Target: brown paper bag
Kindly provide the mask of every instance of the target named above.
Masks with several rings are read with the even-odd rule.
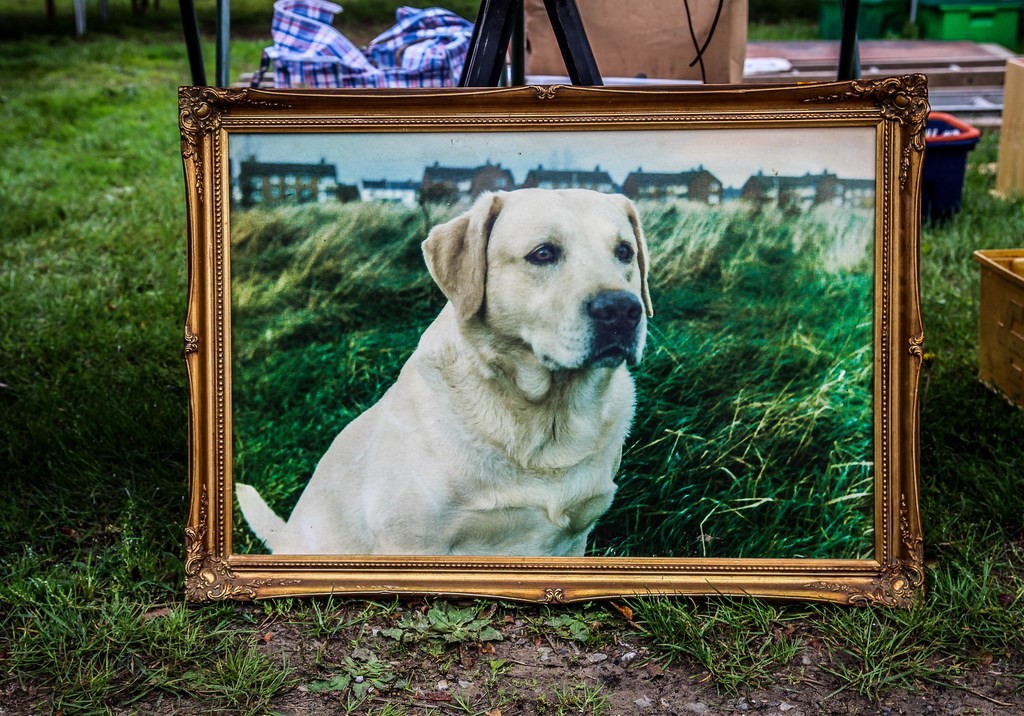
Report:
[[[710,41],[708,37],[719,6],[718,0],[688,0],[696,41],[696,48],[683,0],[576,0],[599,69],[603,77],[635,77],[702,80],[701,66],[693,62],[698,55],[697,49],[708,42],[702,56],[707,83],[736,83],[742,81],[747,37],[747,0],[722,0],[722,9]],[[527,47],[526,73],[533,75],[566,75],[566,70],[542,0],[525,0]]]

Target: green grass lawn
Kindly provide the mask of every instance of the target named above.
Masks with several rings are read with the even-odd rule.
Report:
[[[68,35],[33,34],[0,43],[0,362],[0,473],[6,493],[0,507],[0,680],[5,699],[63,714],[132,710],[135,703],[188,703],[197,711],[264,713],[271,696],[323,677],[298,672],[260,648],[261,614],[290,623],[311,639],[330,639],[338,604],[320,600],[280,602],[255,611],[228,604],[191,609],[182,604],[183,531],[186,513],[186,395],[182,345],[185,297],[184,196],[177,127],[176,86],[188,81],[187,63],[171,5],[138,26],[132,21],[77,41]],[[922,389],[921,470],[928,592],[914,609],[895,611],[800,605],[779,606],[740,600],[636,600],[631,626],[606,606],[575,607],[558,614],[589,624],[601,618],[660,658],[672,657],[705,673],[723,689],[740,689],[773,680],[773,669],[812,646],[831,655],[833,671],[845,686],[869,695],[936,682],[948,684],[983,667],[1019,674],[1024,663],[1024,415],[976,381],[977,272],[971,250],[1024,244],[1024,203],[991,197],[997,135],[987,132],[968,170],[963,211],[947,225],[924,230],[922,253],[922,293],[930,359]],[[560,636],[550,611],[501,605],[471,619],[439,605],[449,633],[479,642],[484,632],[458,626],[488,619],[500,627],[506,615]],[[266,39],[236,42],[236,70],[252,67]],[[444,659],[447,652],[425,636],[423,659]],[[798,625],[778,650],[780,625]],[[582,630],[564,628],[564,639],[581,639]],[[367,614],[389,613],[370,604]]]

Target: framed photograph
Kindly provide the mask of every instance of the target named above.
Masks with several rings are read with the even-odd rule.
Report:
[[[909,605],[924,584],[918,504],[918,383],[923,353],[918,281],[920,175],[928,104],[923,75],[780,87],[594,88],[547,86],[490,89],[316,91],[182,88],[180,118],[188,215],[188,307],[184,336],[190,395],[190,512],[186,535],[186,595],[196,601],[318,594],[488,596],[551,603],[645,594],[724,594],[889,605]]]

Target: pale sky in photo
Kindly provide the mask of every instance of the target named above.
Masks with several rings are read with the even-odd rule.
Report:
[[[284,134],[231,133],[228,147],[235,175],[240,161],[251,156],[262,162],[316,163],[322,159],[337,166],[339,182],[356,185],[362,180],[421,181],[424,168],[436,162],[449,167],[475,167],[490,162],[511,169],[515,183],[521,183],[530,169],[591,170],[598,166],[609,173],[614,182],[621,184],[629,173],[640,168],[646,172],[682,172],[703,166],[729,187],[739,188],[751,175],[759,172],[789,176],[830,172],[844,179],[873,179],[875,174],[875,129],[870,127],[843,128],[727,129],[692,129],[641,131],[602,130],[455,133],[427,132]]]

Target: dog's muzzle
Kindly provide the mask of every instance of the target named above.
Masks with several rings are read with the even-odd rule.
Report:
[[[639,328],[644,310],[642,303],[635,294],[625,291],[608,291],[597,294],[587,301],[585,309],[593,327],[591,343],[587,363],[602,367],[613,367],[624,361],[635,364]]]

